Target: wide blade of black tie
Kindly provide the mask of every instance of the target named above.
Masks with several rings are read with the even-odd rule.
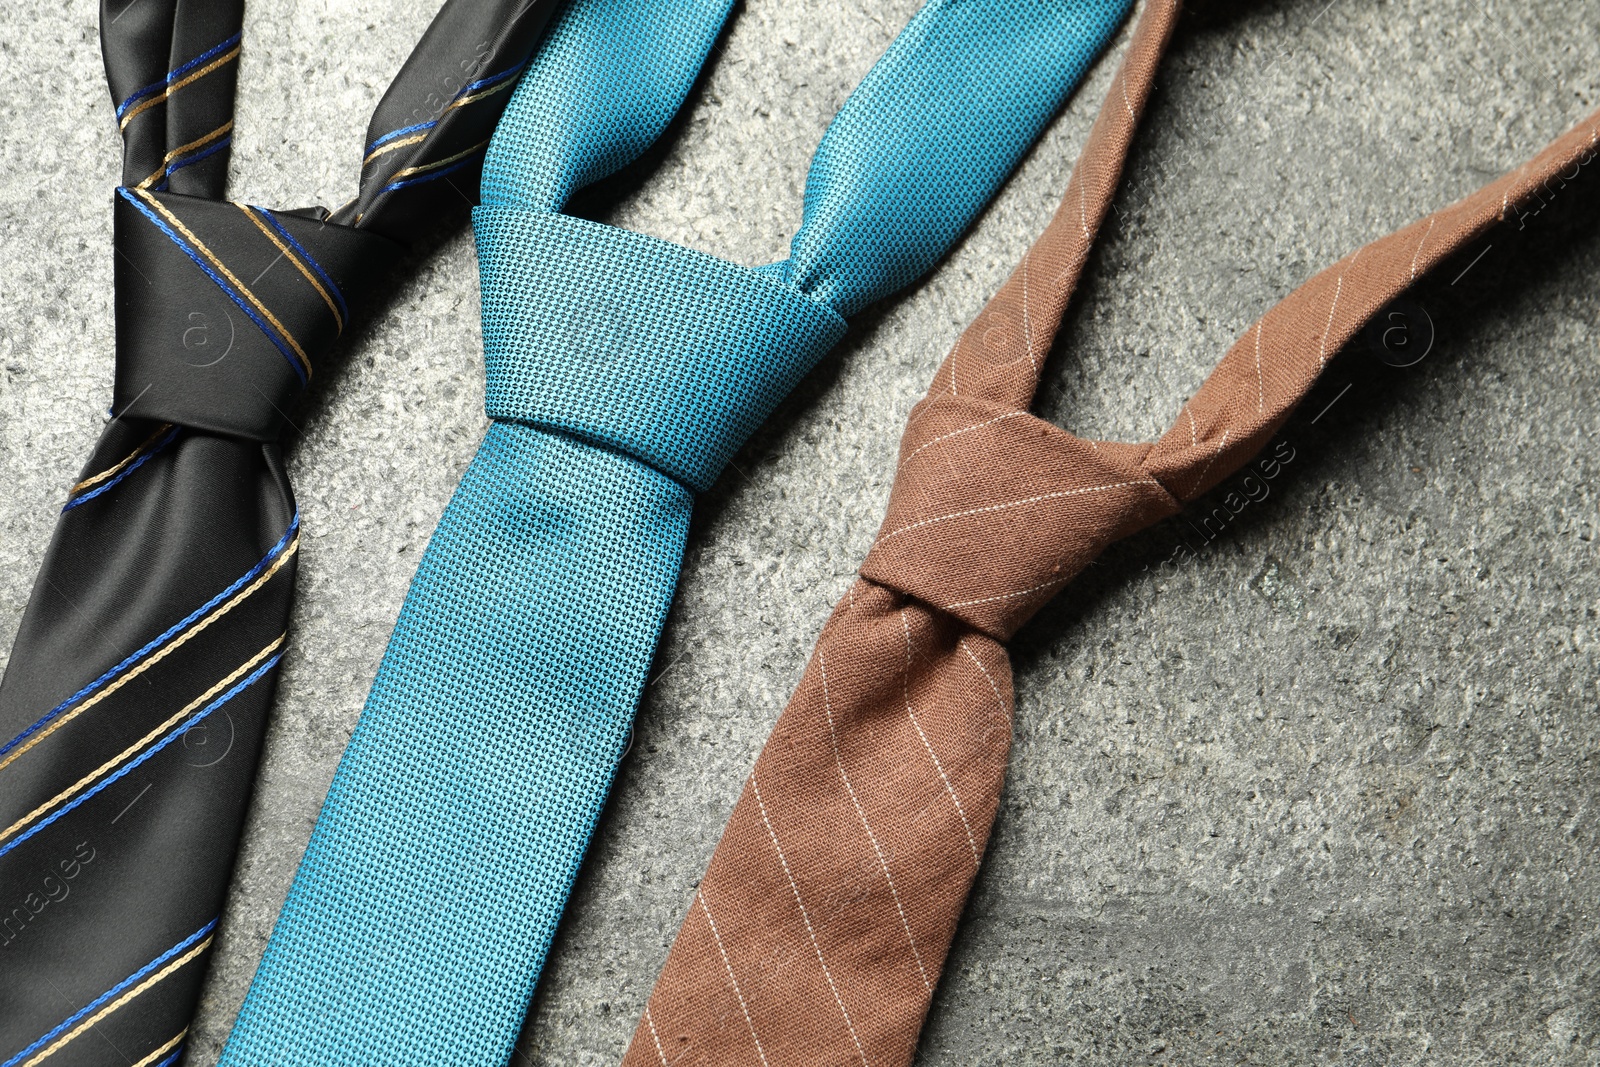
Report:
[[[169,1064],[180,1055],[237,848],[288,623],[300,526],[278,443],[295,396],[404,246],[476,191],[482,150],[556,0],[448,0],[380,103],[368,131],[358,198],[338,210],[273,211],[223,200],[244,0],[102,0],[101,23],[106,69],[124,143],[123,185],[115,191],[116,369],[112,418],[66,501],[0,685],[0,1067]]]

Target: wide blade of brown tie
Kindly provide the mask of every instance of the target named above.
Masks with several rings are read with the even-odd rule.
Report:
[[[1029,414],[1040,371],[1108,204],[1178,8],[1174,0],[1151,0],[1050,226],[948,356],[908,424],[886,519],[858,579],[826,624],[803,678],[745,785],[623,1061],[626,1067],[740,1064],[907,1064],[988,838],[1000,795],[1011,736],[1012,689],[1005,640],[1113,541],[1174,513],[1248,462],[1282,426],[1329,362],[1386,304],[1454,253],[1592,159],[1600,133],[1599,111],[1509,176],[1344,258],[1300,287],[1243,333],[1157,444],[1136,445],[1082,440]]]

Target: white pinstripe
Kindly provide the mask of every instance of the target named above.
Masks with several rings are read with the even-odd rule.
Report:
[[[975,867],[980,864],[980,858],[966,813],[951,782],[926,735],[917,720],[909,696],[909,674],[912,657],[911,640],[906,612],[903,608],[900,613],[906,645],[906,665],[903,684],[903,696],[908,716],[942,781],[946,790],[956,809],[964,830]]]
[[[876,855],[892,896],[925,990],[931,991],[932,985],[928,977],[885,856],[875,834],[871,828],[863,807],[844,767],[838,743],[838,736],[831,710],[831,701],[827,679],[825,655],[819,647],[818,661],[824,692],[825,708],[830,731],[830,739],[837,770]]]
[[[988,513],[1045,501],[1122,488],[1145,485],[1160,487],[1160,483],[1152,478],[1148,478],[1043,494],[1005,503],[964,510],[915,522],[908,524],[880,537],[876,543],[881,544],[899,535],[921,527],[972,515]]]
[[[825,961],[807,910],[801,897],[799,890],[770,821],[759,787],[756,775],[753,771],[750,778],[750,784],[757,799],[764,823],[784,871],[808,932],[815,953],[863,1064],[870,1064],[829,968]]]
[[[728,977],[738,1000],[750,1033],[764,1067],[770,1067],[760,1040],[757,1034],[744,996],[737,980],[713,917],[706,902],[703,887],[697,892],[696,898],[706,919],[725,966]],[[660,1047],[657,1041],[658,1052]]]

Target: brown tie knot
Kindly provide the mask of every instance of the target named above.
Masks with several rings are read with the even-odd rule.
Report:
[[[1181,504],[1141,465],[1152,446],[1085,441],[1024,411],[978,398],[937,394],[916,405],[905,433],[886,519],[860,572],[866,577],[943,610],[996,639],[1006,640],[1110,542],[1177,512]]]

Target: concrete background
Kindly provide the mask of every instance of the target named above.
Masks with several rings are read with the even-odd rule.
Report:
[[[1600,812],[1600,568],[1595,567],[1600,239],[1593,179],[1537,221],[1528,246],[1495,248],[1458,288],[1419,296],[1439,330],[1432,355],[1397,371],[1355,344],[1285,435],[1296,455],[1272,491],[1193,558],[1162,568],[1187,532],[1175,521],[1115,549],[1018,637],[1016,749],[998,827],[926,1031],[919,1064],[1600,1064],[1600,884],[1594,823]],[[1235,336],[1318,266],[1509,169],[1600,103],[1600,3],[1493,0],[1195,0],[1180,29],[1111,226],[1058,344],[1042,412],[1083,435],[1151,439]],[[772,420],[700,506],[682,584],[629,756],[521,1041],[518,1064],[603,1064],[619,1057],[743,778],[880,520],[900,426],[939,359],[1048,219],[1112,70],[1104,62],[972,232],[922,286],[861,316],[847,340]],[[424,543],[484,427],[475,263],[464,233],[421,262],[384,320],[362,333],[299,411],[290,462],[306,528],[297,619],[253,814],[187,1063],[211,1064],[248,984]],[[112,377],[110,210],[119,154],[99,62],[93,3],[26,0],[0,16],[0,648],[8,648],[61,499],[100,428]],[[584,201],[589,214],[749,264],[780,258],[797,222],[807,161],[829,117],[916,6],[915,0],[745,0],[688,111],[649,165]],[[342,202],[354,191],[361,128],[433,5],[349,0],[252,0],[246,28],[232,195],[275,206]]]

